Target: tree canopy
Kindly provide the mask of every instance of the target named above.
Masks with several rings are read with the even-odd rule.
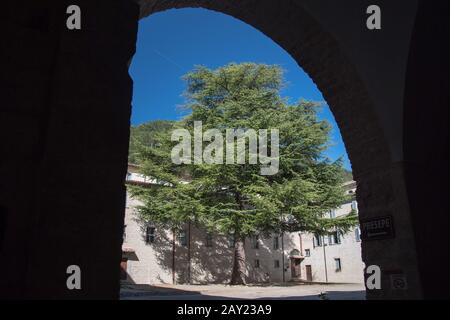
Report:
[[[180,121],[152,123],[132,130],[131,159],[141,165],[142,173],[156,179],[160,182],[150,188],[134,187],[132,193],[144,203],[139,209],[142,219],[161,223],[174,229],[180,229],[188,221],[212,232],[235,236],[235,255],[231,284],[245,284],[245,276],[243,243],[247,237],[261,233],[280,233],[286,231],[304,231],[324,234],[336,230],[344,232],[357,223],[354,211],[343,217],[332,219],[326,213],[338,207],[347,199],[342,187],[346,173],[340,159],[333,162],[324,157],[324,152],[329,146],[330,124],[318,118],[319,103],[302,100],[295,104],[291,104],[279,94],[284,85],[282,69],[278,66],[251,63],[231,64],[214,70],[199,66],[185,76],[186,87],[184,108],[190,113]],[[227,129],[259,132],[260,129],[277,130],[279,142],[279,161],[277,173],[272,175],[261,175],[261,163],[251,163],[249,153],[245,163],[204,163],[176,164],[171,161],[171,152],[176,144],[171,137],[174,129],[184,129],[194,135],[194,122],[201,122],[204,130],[214,129],[225,137]],[[268,153],[274,153],[273,138],[269,133],[267,140]],[[203,149],[221,137],[216,135],[214,139],[202,139]],[[227,148],[216,148],[212,153],[225,152]],[[237,141],[233,140],[233,150],[237,149]],[[259,143],[258,152],[263,147]]]

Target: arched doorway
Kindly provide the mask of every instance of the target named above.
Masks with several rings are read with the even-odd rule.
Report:
[[[400,230],[396,230],[396,237],[408,243],[400,249],[396,241],[373,242],[362,241],[363,260],[367,266],[378,265],[388,273],[382,278],[383,291],[368,292],[370,297],[396,296],[400,297],[410,294],[412,298],[420,296],[416,265],[414,261],[414,240],[412,234],[408,211],[405,206],[406,194],[400,190],[404,188],[401,168],[393,167],[391,152],[374,110],[374,106],[365,84],[355,66],[346,55],[340,43],[299,3],[279,3],[275,5],[270,1],[261,1],[257,5],[233,1],[220,2],[208,1],[144,1],[140,2],[140,18],[145,17],[154,13],[174,8],[199,7],[224,13],[241,20],[258,29],[286,50],[309,75],[323,94],[339,126],[352,165],[354,176],[358,186],[357,198],[360,212],[360,219],[369,220],[374,217],[395,216],[397,224],[401,225]],[[411,293],[398,292],[391,285],[391,273],[395,274],[399,273],[409,279],[409,284],[416,288]],[[266,12],[270,12],[275,17],[283,17],[283,23],[275,23],[263,18]],[[295,30],[295,36],[288,30]],[[295,14],[291,9],[295,6]]]
[[[66,3],[49,1],[38,8],[32,1],[27,2],[27,11],[9,2],[5,10],[14,17],[8,24],[21,32],[21,37],[10,36],[11,43],[6,60],[13,75],[27,72],[26,80],[13,78],[12,83],[23,81],[21,85],[30,89],[27,97],[20,90],[8,92],[6,103],[17,107],[2,118],[2,130],[16,133],[14,139],[5,143],[5,179],[15,180],[14,184],[5,189],[0,205],[5,227],[1,250],[2,273],[10,276],[0,280],[1,296],[13,297],[117,298],[119,290],[119,269],[125,197],[124,179],[126,170],[132,84],[126,68],[134,52],[138,19],[155,12],[177,7],[201,7],[222,12],[238,18],[260,30],[286,50],[313,79],[324,95],[339,125],[353,168],[358,185],[358,202],[362,219],[392,215],[402,228],[396,228],[396,238],[383,242],[363,242],[363,258],[367,266],[374,264],[393,272],[398,270],[408,278],[408,290],[400,292],[393,291],[388,277],[382,277],[382,290],[377,293],[381,297],[419,297],[420,289],[416,267],[415,247],[410,224],[408,206],[403,183],[402,169],[393,164],[390,149],[362,77],[344,51],[345,43],[338,42],[299,2],[251,1],[163,1],[141,0],[141,8],[133,1],[120,0],[113,3],[105,0],[82,4],[86,28],[76,34],[64,28]],[[69,291],[66,286],[67,265],[78,264],[83,271],[82,291]],[[20,114],[26,114],[27,130],[21,130],[14,126]],[[22,43],[27,43],[27,49],[35,54],[34,59],[23,59]],[[13,157],[11,145],[24,145]]]

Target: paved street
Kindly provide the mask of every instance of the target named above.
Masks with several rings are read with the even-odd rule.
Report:
[[[184,285],[132,286],[124,287],[121,292],[121,300],[209,300],[218,299],[222,300],[233,299],[248,299],[252,300],[261,299],[298,300],[319,300],[323,299],[336,300],[365,300],[365,295],[364,286],[357,284],[336,284],[320,285],[297,284],[293,285],[254,286],[242,287],[234,287],[223,285]]]

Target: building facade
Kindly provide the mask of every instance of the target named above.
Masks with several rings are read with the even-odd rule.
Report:
[[[186,224],[183,230],[176,232],[151,224],[145,224],[139,218],[135,209],[141,204],[127,193],[121,279],[124,283],[145,284],[200,284],[225,283],[230,282],[233,259],[234,242],[232,238],[208,233],[194,225]],[[327,282],[342,283],[363,283],[363,275],[364,265],[361,258],[360,231],[357,226],[353,231],[343,235],[338,233],[328,236],[319,236],[314,234],[293,232],[281,235],[257,236],[245,240],[245,247],[247,282],[252,283],[279,283],[291,281]],[[150,184],[151,180],[137,173],[137,168],[130,166],[127,180],[128,184]],[[356,201],[350,201],[328,214],[333,218],[348,214],[352,209],[357,210]],[[352,194],[356,193],[356,183],[350,182],[344,185],[347,193]]]

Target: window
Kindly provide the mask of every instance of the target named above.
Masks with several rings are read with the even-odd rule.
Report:
[[[187,232],[185,230],[181,230],[179,233],[178,239],[181,246],[187,246]]]
[[[206,236],[206,247],[212,247],[213,245],[213,238],[212,234],[208,233]]]
[[[254,267],[255,269],[260,268],[260,260],[259,259],[255,259],[254,262]]]
[[[353,200],[351,204],[351,209],[356,211],[357,212],[358,210],[357,201]]]
[[[278,250],[279,248],[279,237],[277,236],[276,235],[273,239],[273,248],[274,250]]]
[[[329,235],[328,240],[330,245],[334,245],[342,243],[341,242],[341,240],[340,233],[337,231]]]
[[[361,240],[361,231],[359,227],[358,226],[355,230],[355,236],[356,242],[360,242]]]
[[[321,247],[322,245],[322,239],[320,235],[319,234],[315,234],[313,239],[313,243],[314,247]]]
[[[252,245],[253,249],[259,249],[259,236],[257,235],[255,236],[253,236],[252,239]]]
[[[274,268],[276,269],[280,268],[280,261],[278,260],[274,260]]]
[[[330,217],[331,219],[336,218],[336,210],[334,209],[332,210],[330,210]]]
[[[146,244],[149,244],[154,243],[155,239],[155,228],[151,226],[147,226],[146,229],[146,234],[145,238]]]
[[[305,249],[305,255],[306,257],[310,257],[311,256],[311,252],[310,249]]]
[[[335,242],[337,244],[341,244],[341,233],[338,231],[337,230],[334,234]]]
[[[336,258],[334,259],[335,261],[336,272],[340,272],[342,269],[341,260],[340,258]]]
[[[228,238],[228,244],[229,248],[234,248],[235,246],[235,239],[234,235],[229,235]]]

